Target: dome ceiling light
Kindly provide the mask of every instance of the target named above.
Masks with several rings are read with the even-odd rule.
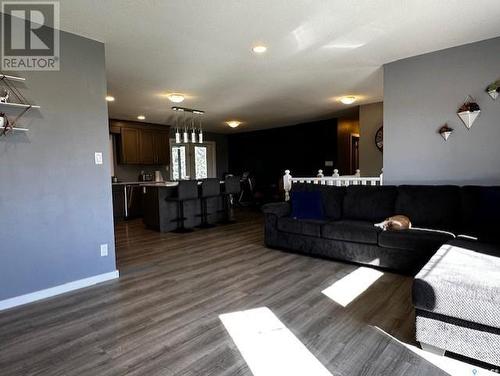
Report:
[[[356,97],[354,96],[346,96],[341,98],[340,97],[340,101],[344,104],[348,105],[354,103],[356,101]]]
[[[168,94],[167,97],[171,102],[175,103],[179,103],[183,102],[185,98],[184,95],[177,93],[170,93],[172,94]]]

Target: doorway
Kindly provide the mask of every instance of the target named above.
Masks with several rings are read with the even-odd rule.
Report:
[[[171,139],[170,141],[171,147],[171,158],[172,162],[171,175],[171,180],[202,179],[216,177],[216,147],[215,142],[209,141],[199,144],[185,143],[175,144],[175,140]]]
[[[350,136],[350,175],[354,175],[359,168],[359,144],[360,138],[359,134],[355,134],[351,133]]]

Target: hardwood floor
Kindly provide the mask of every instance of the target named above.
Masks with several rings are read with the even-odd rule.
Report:
[[[162,234],[145,229],[140,221],[121,223],[116,227],[116,245],[120,279],[63,296],[0,313],[0,375],[100,376],[117,375],[232,375],[252,375],[248,367],[219,319],[220,314],[260,307],[268,307],[333,375],[447,375],[383,332],[412,345],[414,336],[414,314],[410,301],[411,278],[386,273],[367,290],[345,308],[326,297],[321,291],[357,268],[353,265],[322,260],[268,249],[263,246],[262,220],[259,214],[246,214],[238,223],[187,234]]]

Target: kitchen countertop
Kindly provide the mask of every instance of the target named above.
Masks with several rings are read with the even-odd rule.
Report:
[[[178,182],[142,182],[138,184],[141,186],[148,187],[174,187],[178,185]]]
[[[175,181],[164,181],[160,182],[150,181],[143,182],[145,181],[141,182],[123,182],[113,183],[111,184],[116,186],[131,185],[135,185],[147,187],[176,187],[179,183]],[[220,181],[220,184],[224,184],[224,181]],[[200,182],[199,180],[198,185],[202,184],[201,180]]]
[[[128,182],[122,182],[112,183],[112,185],[138,185],[149,184],[153,183],[154,184],[164,184],[165,182],[144,181],[130,181]]]

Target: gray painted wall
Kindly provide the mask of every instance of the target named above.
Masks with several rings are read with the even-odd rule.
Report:
[[[387,64],[384,70],[384,181],[390,184],[407,183],[418,183],[427,184],[438,183],[467,184],[500,184],[500,99],[493,101],[485,91],[486,85],[500,78],[500,38],[488,40],[431,53]],[[469,132],[455,112],[469,93],[479,102],[482,112]],[[446,143],[437,132],[444,122],[456,130]]]
[[[105,100],[106,84],[104,45],[72,34],[61,33],[61,72],[21,72],[17,74],[27,78],[26,83],[18,86],[29,100],[42,106],[40,110],[29,112],[21,123],[31,130],[26,134],[16,134],[0,140],[0,300],[9,298],[115,270],[115,262],[108,136],[108,114]],[[94,151],[103,151],[104,165],[96,166],[94,162]],[[109,244],[109,257],[100,257],[100,246],[103,242]]]
[[[360,138],[359,155],[360,171],[362,176],[372,177],[373,176],[379,176],[382,170],[383,164],[383,153],[375,146],[375,135],[377,131],[383,123],[383,103],[381,102],[364,105],[360,105],[359,110]]]

